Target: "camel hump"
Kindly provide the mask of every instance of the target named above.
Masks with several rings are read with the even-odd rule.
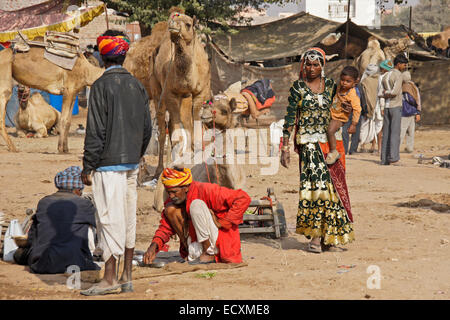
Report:
[[[366,47],[370,48],[375,49],[380,49],[380,45],[379,41],[375,38],[374,37],[370,37],[368,42],[368,46]]]
[[[152,28],[151,35],[154,35],[158,33],[162,33],[166,32],[168,28],[168,24],[167,21],[162,21],[160,22],[159,22]]]

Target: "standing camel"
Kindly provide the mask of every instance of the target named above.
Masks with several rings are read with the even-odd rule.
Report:
[[[168,28],[160,45],[153,54],[153,68],[150,80],[151,95],[155,102],[159,133],[159,161],[154,177],[158,178],[163,169],[163,159],[166,134],[165,127],[165,112],[169,111],[169,138],[178,129],[184,129],[188,135],[188,141],[184,141],[184,146],[192,147],[194,127],[194,121],[200,121],[200,111],[204,101],[209,99],[211,95],[210,88],[210,66],[207,54],[194,28],[195,20],[184,14],[177,12],[172,12],[168,22]],[[186,145],[190,141],[192,142]]]
[[[68,153],[68,134],[70,126],[74,101],[78,92],[86,86],[89,86],[102,75],[104,69],[93,66],[83,55],[79,56],[72,70],[67,70],[56,65],[44,58],[44,48],[38,47],[32,47],[27,53],[15,53],[10,49],[5,49],[0,52],[0,74],[2,75],[0,79],[0,131],[7,145],[9,151],[17,152],[16,148],[12,142],[6,131],[5,122],[6,105],[10,98],[12,93],[13,79],[26,86],[42,90],[55,95],[63,95],[63,100],[61,118],[58,129],[59,133],[58,148],[58,153]]]

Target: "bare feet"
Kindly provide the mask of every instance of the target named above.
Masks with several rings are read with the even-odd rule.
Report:
[[[203,253],[199,258],[200,262],[210,262],[215,260],[215,256],[213,255],[211,255]]]

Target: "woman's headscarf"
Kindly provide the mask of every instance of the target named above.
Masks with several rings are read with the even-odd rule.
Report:
[[[100,54],[104,56],[116,56],[125,55],[129,48],[130,41],[127,37],[123,36],[99,36],[97,39],[97,43],[99,50]]]
[[[303,79],[307,76],[306,75],[304,71],[304,65],[306,60],[313,61],[314,61],[318,60],[322,70],[321,72],[321,76],[325,78],[324,69],[325,64],[326,60],[325,53],[321,48],[316,47],[312,47],[305,51],[301,57],[300,71],[299,78],[299,79]]]

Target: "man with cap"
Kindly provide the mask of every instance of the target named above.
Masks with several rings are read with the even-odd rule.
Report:
[[[28,233],[27,246],[17,249],[14,255],[14,259],[18,264],[29,265],[32,272],[40,274],[53,274],[66,272],[67,267],[74,265],[79,267],[80,271],[87,270],[99,270],[99,266],[94,263],[92,253],[95,248],[93,229],[96,225],[95,218],[95,205],[86,198],[82,197],[82,192],[84,185],[81,179],[81,168],[77,166],[71,166],[55,176],[54,180],[57,192],[41,199],[38,204],[36,212],[32,219],[32,224]]]
[[[238,225],[243,222],[243,216],[251,201],[247,193],[240,189],[234,190],[222,187],[217,184],[197,182],[193,180],[190,170],[186,168],[166,168],[162,174],[162,181],[169,196],[166,202],[159,227],[156,232],[149,247],[144,255],[144,263],[151,264],[155,258],[158,251],[162,250],[167,251],[167,243],[172,235],[177,235],[180,239],[180,255],[192,264],[202,264],[218,262],[227,263],[238,263],[242,262],[240,237]]]
[[[131,274],[136,235],[137,178],[139,163],[147,148],[152,133],[149,105],[149,98],[143,85],[122,66],[129,47],[129,40],[121,31],[108,30],[96,40],[106,68],[104,74],[94,82],[91,88],[84,146],[83,168],[82,177],[84,184],[92,186],[94,200],[97,208],[97,233],[99,240],[99,247],[103,252],[102,257],[105,262],[104,278],[99,284],[80,292],[84,295],[99,295],[133,291]],[[121,279],[117,279],[116,264],[123,256],[124,267]]]

